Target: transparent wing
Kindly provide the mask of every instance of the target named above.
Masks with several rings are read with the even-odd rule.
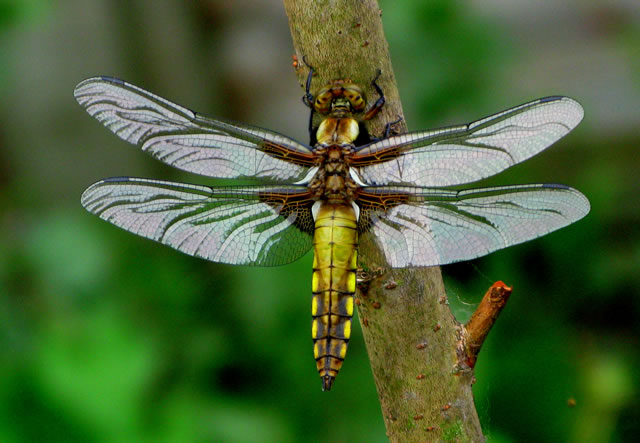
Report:
[[[452,186],[476,181],[491,176],[544,150],[573,129],[583,119],[583,110],[579,103],[567,97],[547,97],[510,109],[469,124],[428,131],[396,135],[363,147],[353,159],[353,166],[357,168],[363,181],[372,185],[409,184],[420,186]]]
[[[455,191],[424,188],[418,191],[407,187],[366,188],[369,199],[378,203],[361,206],[361,229],[376,236],[390,265],[396,267],[442,265],[476,258],[500,249],[536,238],[566,226],[582,218],[589,212],[590,206],[586,197],[576,190],[562,185],[534,184]]]
[[[86,209],[112,224],[139,235],[162,243],[187,254],[216,262],[233,264],[267,266],[286,264],[299,258],[310,249],[313,224],[310,206],[313,202],[307,199],[306,188],[298,186],[259,186],[216,188],[135,178],[113,178],[98,182],[89,187],[82,196],[82,204]]]
[[[257,178],[273,182],[296,181],[303,179],[313,164],[313,157],[309,147],[274,132],[238,123],[203,116],[121,80],[108,77],[94,77],[79,83],[74,90],[75,98],[89,113],[122,139],[138,146],[158,159],[177,168],[206,176],[222,178]]]

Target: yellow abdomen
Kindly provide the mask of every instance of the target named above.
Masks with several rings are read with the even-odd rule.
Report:
[[[319,373],[323,381],[323,390],[329,390],[335,377],[339,371],[345,356],[351,331],[356,280],[357,242],[357,218],[353,207],[349,205],[322,202],[315,219],[315,227],[313,244],[314,252],[312,288],[313,295],[312,302],[312,336],[314,343],[314,355]]]

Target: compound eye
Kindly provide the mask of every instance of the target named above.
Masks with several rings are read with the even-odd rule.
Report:
[[[314,105],[314,109],[320,113],[327,113],[330,106],[330,102],[332,98],[331,94],[324,91],[315,98]]]
[[[359,111],[360,110],[364,109],[365,104],[363,99],[361,95],[357,95],[350,97],[350,101],[354,109]]]

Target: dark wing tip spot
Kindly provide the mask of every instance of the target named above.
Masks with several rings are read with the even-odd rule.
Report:
[[[572,189],[572,188],[566,185],[561,184],[549,183],[547,183],[542,185],[543,188],[556,189],[568,190]]]
[[[549,97],[540,98],[538,102],[543,103],[557,101],[565,99],[567,97],[561,96],[547,96]]]
[[[112,83],[120,85],[124,85],[126,83],[122,80],[114,77],[108,76],[99,76],[99,78],[103,81]]]
[[[102,180],[102,183],[123,182],[126,182],[135,181],[130,177],[109,177],[111,178],[106,178]]]

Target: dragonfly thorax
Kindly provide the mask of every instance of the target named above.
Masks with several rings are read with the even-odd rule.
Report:
[[[318,171],[308,185],[313,192],[315,200],[323,200],[333,204],[346,204],[352,202],[355,196],[355,190],[359,187],[349,174],[349,159],[354,149],[354,143],[360,134],[359,123],[353,115],[361,112],[365,109],[366,103],[361,89],[347,80],[336,80],[319,92],[314,101],[313,107],[315,111],[326,116],[319,125],[316,134],[317,142],[314,149],[314,153],[318,160]]]
[[[348,159],[353,154],[353,145],[350,144],[340,145],[335,145],[323,146],[316,148],[316,153],[322,159],[317,173],[308,185],[310,189],[314,191],[314,196],[316,200],[326,200],[330,203],[340,204],[341,203],[347,203],[353,200],[355,190],[359,187],[351,177],[349,173]]]
[[[324,119],[318,128],[316,135],[317,141],[317,145],[343,145],[352,144],[357,138],[359,134],[359,124],[355,119],[347,117],[342,118],[328,118]]]

